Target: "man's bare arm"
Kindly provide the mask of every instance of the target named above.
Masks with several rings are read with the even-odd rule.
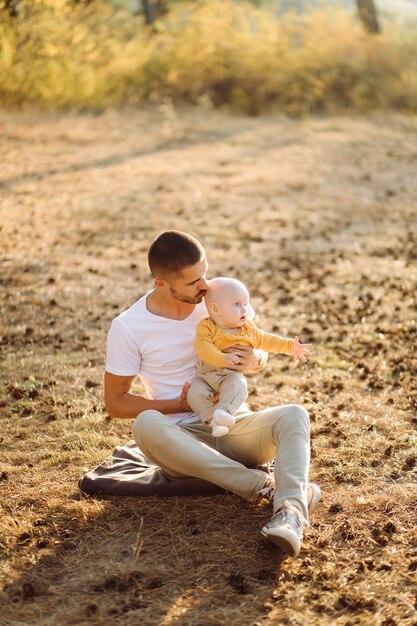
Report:
[[[151,409],[156,410],[164,414],[178,413],[191,411],[187,401],[187,392],[190,385],[186,382],[179,398],[170,400],[150,400],[142,396],[136,395],[130,392],[135,376],[118,376],[105,372],[104,385],[104,392],[105,406],[108,413],[112,418],[130,419],[134,419],[140,412]]]

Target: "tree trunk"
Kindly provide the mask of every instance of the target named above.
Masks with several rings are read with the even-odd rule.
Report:
[[[373,34],[377,34],[381,32],[377,16],[377,13],[375,5],[374,0],[357,0],[358,10],[360,19],[366,31]]]
[[[18,4],[19,0],[4,0],[4,9],[8,11],[9,15],[12,17],[17,17],[18,15]]]
[[[153,0],[142,0],[142,4],[145,21],[145,25],[150,25],[155,21],[156,15],[155,9],[155,5]]]

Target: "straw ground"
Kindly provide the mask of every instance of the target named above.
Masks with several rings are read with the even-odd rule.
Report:
[[[416,625],[416,420],[415,299],[416,285],[417,121],[406,117],[332,118],[297,121],[278,116],[250,119],[206,110],[174,110],[168,103],[156,111],[109,111],[102,115],[0,114],[2,260],[1,403],[1,625],[136,625],[237,626],[285,624]],[[189,498],[85,498],[77,493],[77,479],[130,436],[130,421],[108,420],[103,407],[102,378],[106,333],[112,318],[152,286],[146,266],[146,250],[151,238],[164,228],[188,230],[204,241],[210,262],[209,275],[233,275],[247,282],[260,326],[313,343],[314,354],[308,364],[295,370],[285,357],[271,357],[263,373],[249,380],[252,408],[298,401],[310,410],[312,427],[312,479],[321,484],[324,498],[307,531],[300,559],[286,559],[258,533],[271,511],[266,503],[255,507],[232,495]]]

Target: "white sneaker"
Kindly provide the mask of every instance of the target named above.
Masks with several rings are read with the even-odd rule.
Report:
[[[300,551],[303,534],[303,530],[306,524],[301,513],[294,507],[288,504],[288,508],[283,508],[273,515],[271,521],[262,528],[261,533],[265,537],[275,545],[279,547],[283,552],[291,556],[298,556]]]
[[[309,516],[315,511],[319,503],[321,495],[321,491],[318,485],[314,483],[309,483],[307,487],[307,505]],[[274,481],[271,476],[270,479],[264,487],[259,493],[265,498],[272,502],[274,497],[276,487]]]
[[[313,483],[309,483],[307,489],[307,505],[309,516],[315,511],[319,503],[321,496],[321,492],[320,488],[317,484]]]
[[[274,496],[276,488],[276,485],[274,479],[271,475],[267,475],[266,477],[266,481],[264,487],[258,492],[261,496],[261,498],[264,498],[271,502],[272,504]]]

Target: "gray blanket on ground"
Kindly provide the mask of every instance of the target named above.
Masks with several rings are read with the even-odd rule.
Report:
[[[223,489],[202,479],[191,477],[175,477],[166,473],[160,468],[148,462],[134,440],[130,440],[125,445],[116,447],[112,454],[94,469],[87,473],[79,482],[79,488],[83,493],[93,495],[112,495],[129,496],[133,495],[148,496],[156,495],[167,496],[210,495],[224,493]]]

